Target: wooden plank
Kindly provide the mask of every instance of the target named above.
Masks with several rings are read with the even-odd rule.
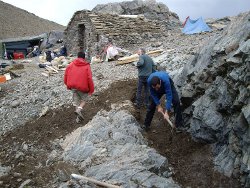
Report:
[[[139,56],[138,54],[134,54],[132,55],[127,57],[119,58],[117,62],[117,65],[119,65],[131,63],[139,60]],[[147,52],[148,55],[153,56],[158,56],[161,52],[162,54],[163,50],[153,50],[155,51],[151,51]]]
[[[99,181],[92,178],[87,177],[75,174],[71,174],[71,175],[73,178],[83,180],[88,181],[97,185],[98,185],[109,188],[120,188],[120,186],[113,185],[108,183]]]
[[[58,70],[57,70],[53,67],[46,65],[46,68],[50,69],[57,73],[58,73]]]
[[[132,55],[127,57],[119,58],[117,62],[117,65],[126,64],[134,62],[139,60],[139,55],[138,54],[134,54]]]
[[[40,73],[44,76],[47,77],[49,77],[49,74],[42,72],[44,73]]]
[[[146,54],[151,55],[157,55],[163,52],[163,50],[161,49],[159,50],[150,51]]]

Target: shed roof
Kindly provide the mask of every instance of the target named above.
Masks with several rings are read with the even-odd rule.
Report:
[[[4,43],[13,42],[27,41],[36,40],[42,39],[47,37],[47,33],[45,33],[35,36],[24,37],[14,38],[10,38],[2,40],[0,40],[0,42]]]

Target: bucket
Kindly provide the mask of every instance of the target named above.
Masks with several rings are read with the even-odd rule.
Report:
[[[4,75],[0,75],[0,83],[5,83],[6,81],[6,77]]]

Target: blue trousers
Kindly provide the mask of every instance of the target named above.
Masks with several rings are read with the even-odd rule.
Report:
[[[144,86],[144,102],[147,107],[149,103],[149,88],[147,84],[147,82],[148,76],[139,76],[137,87],[136,102],[139,107],[142,105],[142,89]]]
[[[174,84],[172,80],[170,79],[172,94],[172,104],[174,109],[175,123],[177,128],[183,126],[183,121],[181,109],[179,97],[177,92],[174,86]],[[148,127],[149,127],[151,123],[156,109],[156,105],[151,97],[150,98],[150,103],[148,109],[147,107],[147,112],[146,117],[144,123],[145,126]],[[159,99],[166,93],[158,93],[158,97]]]

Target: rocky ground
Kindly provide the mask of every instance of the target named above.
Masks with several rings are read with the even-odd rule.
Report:
[[[115,62],[108,62],[91,65],[93,73],[96,91],[84,110],[85,120],[80,124],[76,124],[71,102],[71,94],[63,84],[63,71],[48,78],[41,75],[42,70],[37,65],[37,59],[32,59],[32,63],[26,63],[24,69],[14,71],[22,77],[15,78],[0,86],[1,120],[0,130],[1,134],[0,165],[0,185],[4,187],[24,187],[28,185],[32,187],[93,187],[93,184],[88,184],[84,181],[78,181],[70,180],[69,176],[72,172],[86,175],[118,185],[136,187],[163,187],[167,185],[174,187],[240,187],[238,180],[226,177],[214,170],[213,157],[210,145],[197,143],[192,140],[188,133],[175,134],[170,129],[160,116],[156,116],[152,125],[154,129],[147,134],[143,133],[140,127],[145,115],[145,108],[137,112],[130,103],[134,100],[136,88],[136,68],[130,64],[126,65],[116,66]],[[149,50],[163,48],[163,53],[154,60],[173,75],[181,70],[186,63],[195,58],[200,48],[204,46],[211,38],[220,36],[221,32],[217,31],[210,33],[189,36],[170,31],[165,39],[159,42],[148,45],[141,44]],[[106,132],[111,127],[112,131],[107,133],[114,142],[109,143],[105,136]],[[87,134],[88,141],[84,135],[88,130],[93,134]],[[132,145],[125,145],[128,141]],[[129,161],[137,156],[133,162]],[[101,126],[108,128],[103,130]],[[99,130],[105,134],[99,134]],[[82,152],[87,156],[81,156]],[[131,51],[136,49],[131,47]],[[74,139],[69,139],[72,135]],[[113,159],[116,163],[111,163]],[[95,129],[96,134],[92,133]],[[128,181],[124,182],[127,177]]]

